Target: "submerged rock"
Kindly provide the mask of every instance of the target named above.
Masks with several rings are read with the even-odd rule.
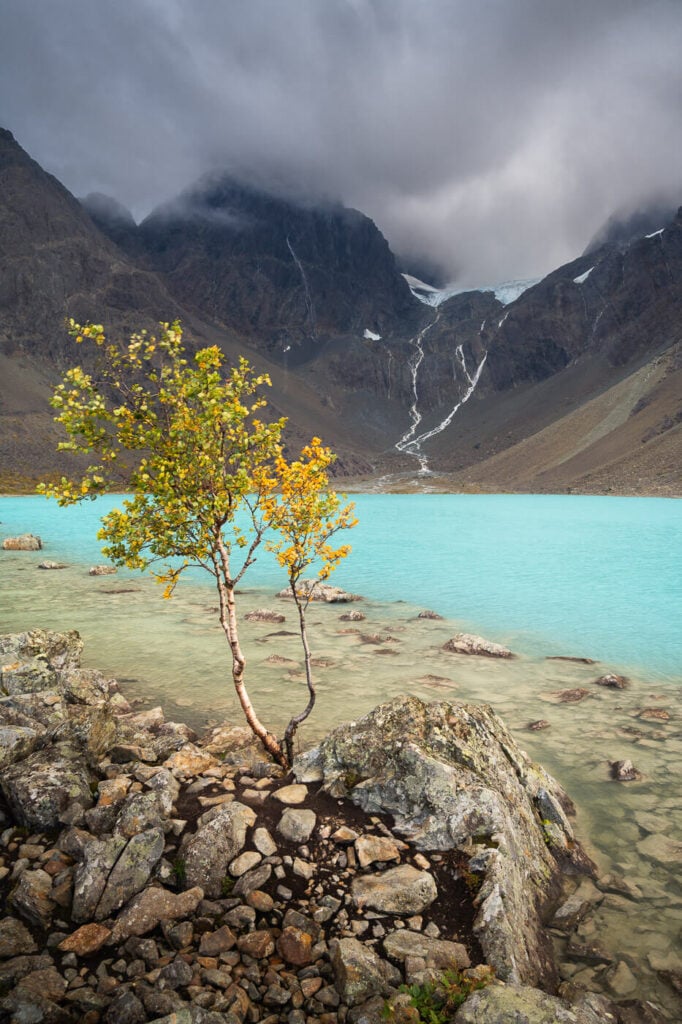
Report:
[[[117,570],[114,566],[104,565],[97,565],[90,568],[88,572],[89,576],[99,576],[115,574]]]
[[[514,656],[511,650],[504,646],[472,634],[458,633],[443,645],[443,650],[457,654],[480,656],[498,658],[510,658]]]
[[[377,708],[357,722],[347,723],[332,731],[318,747],[297,758],[293,772],[301,782],[322,781],[325,789],[338,797],[346,795],[368,812],[393,814],[396,829],[422,850],[448,850],[468,843],[472,854],[468,868],[483,879],[477,898],[478,911],[474,926],[486,958],[504,980],[533,983],[554,981],[554,967],[549,941],[542,925],[543,904],[558,894],[562,870],[591,871],[594,867],[576,842],[564,809],[573,807],[558,783],[521,751],[491,707],[454,702],[427,703],[405,695]]]
[[[286,621],[286,617],[282,614],[272,610],[260,608],[249,612],[244,615],[245,621],[254,622],[277,623],[282,623]]]
[[[304,598],[327,603],[347,603],[362,600],[361,596],[346,592],[340,588],[318,580],[309,579],[300,581],[297,585],[297,594]],[[288,587],[282,590],[276,595],[280,598],[287,598],[293,600],[292,590]]]
[[[628,681],[627,677],[612,673],[608,673],[601,676],[595,680],[595,684],[604,687],[623,690],[628,686]]]
[[[631,760],[626,759],[615,761],[610,763],[611,771],[611,776],[614,780],[622,782],[639,780],[642,776],[640,771],[636,769]]]

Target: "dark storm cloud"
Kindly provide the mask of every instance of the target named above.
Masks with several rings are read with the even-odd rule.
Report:
[[[77,194],[110,192],[141,216],[207,171],[226,166],[241,174],[345,201],[373,216],[395,249],[419,254],[462,271],[468,283],[483,283],[545,271],[578,253],[609,213],[657,196],[682,197],[682,3],[673,0],[324,0],[4,0],[0,26],[0,118],[29,152]]]

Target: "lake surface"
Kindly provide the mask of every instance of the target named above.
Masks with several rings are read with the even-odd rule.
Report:
[[[682,728],[682,502],[673,500],[555,496],[355,495],[360,524],[349,536],[354,551],[332,581],[366,597],[352,607],[367,616],[361,623],[339,621],[347,606],[313,604],[308,613],[318,691],[318,706],[299,738],[307,745],[342,720],[358,717],[380,702],[405,691],[425,699],[459,699],[491,702],[524,748],[558,778],[578,805],[577,831],[603,871],[622,877],[636,887],[632,896],[610,891],[583,927],[584,942],[605,947],[632,970],[637,985],[629,995],[653,997],[675,1015],[675,994],[661,978],[661,969],[682,970],[677,944],[682,908]],[[125,695],[145,706],[162,705],[168,716],[201,728],[210,722],[242,720],[231,685],[226,645],[215,614],[216,597],[207,573],[180,583],[173,601],[162,602],[160,588],[143,575],[120,571],[115,576],[89,577],[87,567],[103,561],[96,538],[100,514],[121,501],[113,496],[64,511],[41,497],[0,499],[0,537],[30,531],[43,537],[43,552],[0,552],[0,633],[37,627],[80,630],[85,642],[85,663],[116,676]],[[284,625],[240,622],[249,690],[264,723],[279,731],[306,700],[300,643],[291,606],[274,595],[285,584],[272,556],[263,555],[245,577],[238,615],[265,606],[286,614]],[[509,662],[459,656],[443,651],[443,643],[460,629],[508,644],[518,656]],[[564,963],[564,976],[610,993],[609,966]],[[610,780],[610,761],[630,758],[643,775],[640,782],[621,784]],[[596,687],[595,678],[609,670],[630,676],[627,690]],[[597,665],[545,660],[551,655],[590,657]],[[39,571],[37,565],[46,558],[69,563],[62,571]],[[587,694],[577,703],[563,702],[561,692],[580,687]],[[418,612],[429,607],[445,617],[442,621],[418,619]],[[527,726],[541,718],[549,727],[536,733]]]

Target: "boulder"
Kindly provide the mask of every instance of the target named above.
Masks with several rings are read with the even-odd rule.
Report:
[[[354,905],[358,908],[369,908],[378,912],[405,916],[422,913],[434,902],[438,895],[436,884],[431,874],[408,865],[403,865],[375,874],[362,874],[352,880],[352,896]]]
[[[2,724],[0,719],[0,772],[10,765],[29,757],[42,742],[43,731],[35,728]]]
[[[601,676],[595,680],[595,684],[603,687],[617,689],[625,689],[628,684],[628,678],[614,673],[608,673]]]
[[[0,786],[18,822],[34,831],[51,831],[57,829],[60,823],[60,816],[72,803],[77,802],[84,807],[90,807],[93,801],[88,770],[77,750],[68,743],[56,743],[50,749],[36,751],[27,758],[10,766],[0,778]]]
[[[44,656],[40,656],[24,661],[6,661],[0,665],[0,688],[4,694],[11,696],[53,690],[57,683],[57,674],[51,667]]]
[[[459,1009],[453,1018],[454,1024],[526,1024],[606,1024],[609,1018],[588,1006],[572,1006],[563,1000],[536,989],[509,984],[505,985],[494,984],[472,994]]]
[[[0,635],[0,658],[10,657],[24,661],[42,655],[52,668],[60,671],[78,667],[83,649],[83,643],[78,632],[74,630],[64,632],[37,629],[19,633]]]
[[[278,832],[287,840],[293,843],[305,843],[311,836],[316,824],[316,815],[311,809],[305,809],[287,808],[283,813],[277,827]]]
[[[58,562],[50,560],[46,560],[38,564],[38,569],[43,570],[58,570],[66,568],[68,566],[64,563]]]
[[[114,566],[102,565],[91,566],[88,572],[89,576],[99,576],[115,574],[117,570]]]
[[[39,868],[31,871],[27,870],[22,873],[17,884],[10,894],[9,902],[16,912],[29,924],[42,929],[49,928],[56,903],[51,899],[52,877],[44,869]]]
[[[17,536],[5,538],[2,543],[3,550],[22,551],[34,551],[41,550],[43,546],[41,538],[29,533]]]
[[[254,824],[256,817],[252,809],[236,801],[218,808],[210,820],[201,826],[193,836],[189,837],[182,847],[187,883],[191,886],[201,886],[208,897],[215,898],[222,895],[223,880],[227,875],[229,865],[244,848],[247,828]]]
[[[476,635],[464,633],[458,633],[443,645],[443,650],[458,654],[510,659],[514,656],[509,648]]]
[[[566,813],[573,806],[557,782],[519,748],[500,719],[489,706],[444,701],[428,704],[414,697],[403,696],[378,707],[358,722],[347,723],[332,731],[319,746],[295,759],[294,774],[300,782],[323,782],[323,788],[336,796],[347,796],[370,814],[391,814],[395,829],[422,850],[448,850],[468,843],[472,854],[469,869],[482,878],[474,927],[487,960],[503,981],[554,984],[557,978],[550,943],[541,923],[544,905],[559,895],[562,871],[593,871],[593,866],[576,841]]]

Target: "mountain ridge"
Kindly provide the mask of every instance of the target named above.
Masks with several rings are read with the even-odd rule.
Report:
[[[446,475],[452,486],[496,489],[607,487],[645,493],[680,493],[679,472],[669,467],[682,464],[682,403],[676,405],[678,347],[682,341],[682,215],[651,236],[603,246],[553,271],[505,306],[489,290],[460,292],[431,307],[414,297],[381,233],[365,215],[328,202],[322,206],[271,195],[225,177],[196,185],[137,225],[126,209],[107,197],[87,196],[81,203],[24,152],[8,131],[0,131],[0,479],[7,487],[64,468],[54,451],[55,433],[48,404],[49,391],[73,356],[63,318],[96,319],[117,335],[180,316],[191,344],[220,343],[230,360],[241,352],[271,375],[273,411],[290,416],[292,445],[318,432],[340,452],[336,471],[343,476],[393,476],[397,485],[430,485],[420,466]],[[643,408],[613,417],[610,403],[625,411],[629,377]],[[589,423],[603,411],[603,436],[591,438]],[[565,432],[575,432],[574,454],[565,453]],[[666,360],[665,382],[655,362]],[[626,426],[631,412],[638,429]]]

